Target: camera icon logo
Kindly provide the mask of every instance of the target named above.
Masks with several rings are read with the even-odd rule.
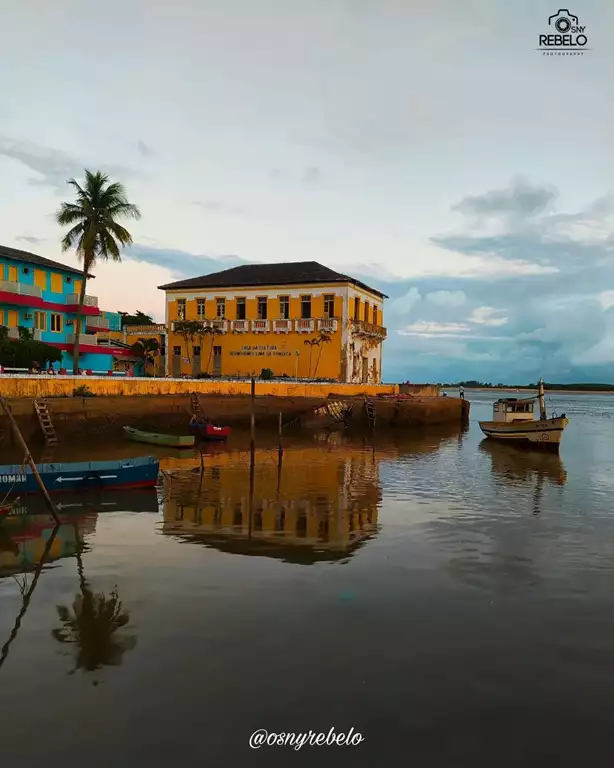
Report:
[[[578,17],[572,14],[567,9],[559,9],[557,13],[549,17],[548,23],[550,25],[554,24],[555,29],[561,34],[568,34],[573,27],[577,27],[578,23]]]

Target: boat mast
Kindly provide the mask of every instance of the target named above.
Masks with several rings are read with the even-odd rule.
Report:
[[[540,377],[538,384],[539,399],[540,411],[540,420],[546,420],[547,416],[544,397],[544,383],[542,378]]]

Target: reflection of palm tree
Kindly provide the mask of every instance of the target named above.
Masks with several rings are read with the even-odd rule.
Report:
[[[72,610],[65,606],[57,606],[58,615],[62,626],[52,631],[53,638],[63,643],[72,643],[78,646],[75,669],[92,671],[107,665],[117,666],[121,663],[124,652],[135,647],[137,639],[133,636],[117,636],[117,631],[129,624],[129,613],[123,609],[116,587],[106,596],[102,593],[93,593],[84,576],[82,557],[83,543],[78,540],[76,553],[81,593],[76,595],[72,604]]]

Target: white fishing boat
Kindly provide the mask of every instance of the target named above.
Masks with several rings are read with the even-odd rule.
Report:
[[[496,401],[493,406],[493,421],[479,421],[479,426],[486,437],[509,442],[521,446],[558,451],[564,430],[568,423],[566,415],[548,417],[545,405],[543,380],[539,379],[538,397],[528,398],[502,398]],[[535,401],[539,401],[539,420],[534,418]]]

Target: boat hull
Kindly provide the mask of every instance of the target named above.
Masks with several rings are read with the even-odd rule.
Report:
[[[196,438],[192,435],[180,436],[144,432],[125,426],[123,428],[125,436],[129,439],[137,442],[175,448],[185,448],[194,446]]]
[[[49,493],[111,490],[152,487],[156,485],[159,472],[159,461],[152,456],[118,461],[107,461],[43,464],[36,466],[45,487]],[[0,469],[0,494],[13,494],[17,496],[25,494],[39,494],[40,489],[30,467],[24,467],[20,465],[2,465]]]
[[[486,437],[496,440],[534,449],[547,450],[555,452],[559,450],[563,432],[568,423],[567,418],[554,418],[538,421],[504,422],[487,421],[479,422],[480,428]]]
[[[208,422],[200,421],[193,418],[189,423],[190,428],[201,440],[208,441],[224,441],[229,437],[231,430],[229,426],[220,426],[212,424]]]

